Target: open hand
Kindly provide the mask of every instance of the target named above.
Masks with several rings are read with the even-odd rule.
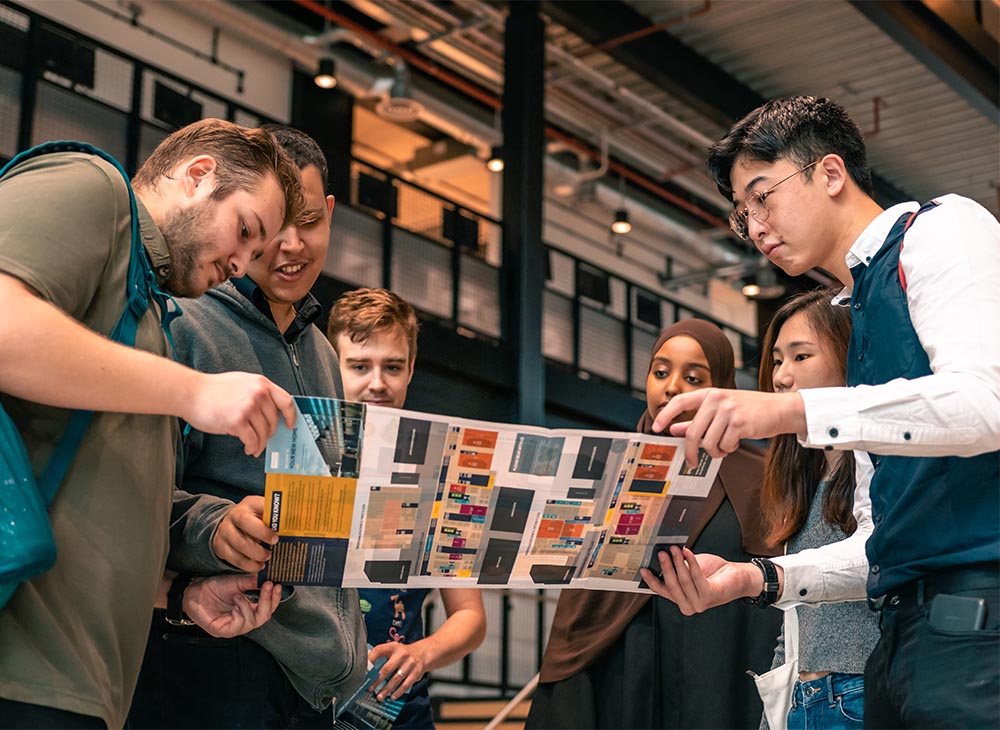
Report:
[[[257,588],[257,576],[249,574],[228,574],[193,580],[184,592],[182,607],[186,614],[210,635],[221,638],[230,638],[244,634],[266,623],[279,603],[281,595],[281,586],[266,581],[260,589],[259,598],[255,603],[243,592]]]
[[[672,546],[669,551],[659,551],[658,556],[663,578],[657,578],[650,570],[643,568],[640,572],[644,580],[655,593],[675,603],[683,615],[692,615],[746,596],[757,596],[762,588],[762,577],[758,568],[751,563],[732,563],[712,554],[695,554],[689,549]]]

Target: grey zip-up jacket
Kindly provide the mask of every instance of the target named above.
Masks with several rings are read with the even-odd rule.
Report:
[[[254,286],[244,281],[239,289],[230,281],[196,300],[181,300],[184,315],[171,326],[178,360],[202,372],[216,373],[234,370],[262,374],[293,395],[343,397],[336,353],[312,321],[319,314],[319,304],[311,296],[299,304],[297,320],[283,336],[273,321],[240,292]],[[356,589],[299,586],[281,603],[269,622],[247,635],[277,659],[296,690],[318,711],[326,707],[334,697],[348,697],[360,684],[367,670],[366,635]],[[191,429],[179,453],[168,568],[197,575],[236,571],[232,566],[216,558],[211,548],[211,539],[229,507],[249,495],[264,495],[265,477],[263,457],[248,457],[237,438],[207,434]]]

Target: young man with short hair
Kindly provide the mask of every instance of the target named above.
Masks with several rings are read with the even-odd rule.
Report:
[[[867,544],[867,597],[881,612],[882,637],[868,663],[865,678],[865,724],[869,727],[1000,727],[1000,331],[1000,224],[986,209],[969,199],[950,194],[921,205],[911,201],[883,210],[873,199],[862,134],[843,108],[826,98],[796,97],[771,101],[750,113],[710,150],[709,167],[721,192],[734,203],[733,227],[771,261],[793,276],[818,266],[835,275],[846,287],[834,303],[851,307],[853,323],[846,387],[775,393],[705,390],[673,399],[655,419],[660,430],[681,412],[698,409],[693,421],[670,429],[686,439],[686,458],[693,460],[700,445],[715,457],[734,451],[740,440],[795,432],[807,447],[867,450],[872,458],[869,517],[875,526]],[[857,599],[859,582],[844,578],[845,566],[857,565],[856,557],[838,544],[774,560],[774,574],[767,577],[765,568],[706,560],[704,567],[689,550],[660,553],[664,582],[650,575],[656,591],[695,612],[739,596],[812,602]]]
[[[389,683],[378,695],[379,699],[398,698],[409,691],[405,704],[394,728],[433,728],[433,720],[428,693],[426,673],[458,661],[476,649],[485,637],[486,620],[481,591],[473,588],[441,588],[440,593],[448,619],[436,631],[425,637],[422,619],[422,605],[430,591],[422,589],[363,589],[359,592],[370,644],[369,660],[386,659],[379,675]],[[345,398],[352,401],[402,409],[413,373],[416,354],[418,322],[412,307],[397,295],[384,289],[360,289],[346,293],[337,300],[330,314],[327,334],[338,353]]]
[[[195,628],[174,626],[163,612],[154,614],[143,668],[129,720],[131,728],[186,727],[330,727],[333,723],[331,700],[349,695],[360,683],[366,670],[364,632],[356,590],[297,585],[269,622],[245,637],[218,640]],[[326,263],[334,198],[326,194],[327,162],[317,143],[306,135],[289,127],[266,126],[300,170],[306,206],[294,223],[281,230],[243,276],[215,289],[198,301],[181,301],[186,313],[173,330],[179,360],[202,372],[215,372],[238,368],[260,373],[296,395],[341,396],[337,355],[315,323],[322,309],[310,292]],[[169,566],[183,574],[211,574],[237,569],[255,574],[265,566],[277,536],[262,520],[265,473],[263,457],[244,454],[232,441],[194,429],[185,435],[178,472]]]
[[[59,554],[54,568],[20,585],[0,615],[0,726],[120,727],[125,720],[165,562],[179,417],[202,431],[238,437],[247,453],[261,453],[280,418],[294,423],[295,411],[291,396],[262,376],[245,373],[202,374],[172,361],[155,302],[142,313],[134,349],[107,340],[126,304],[126,278],[132,241],[129,196],[124,178],[113,165],[91,154],[62,151],[24,160],[0,179],[0,388],[4,407],[19,429],[36,470],[46,464],[74,409],[97,411],[48,512]],[[301,190],[293,166],[268,133],[217,120],[202,120],[167,137],[136,176],[134,187],[141,240],[151,262],[157,285],[174,294],[196,295],[242,271],[301,205]]]

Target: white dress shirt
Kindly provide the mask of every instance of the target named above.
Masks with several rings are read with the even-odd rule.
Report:
[[[906,233],[899,262],[908,284],[906,294],[912,325],[929,359],[932,374],[911,380],[897,379],[881,385],[801,390],[808,428],[804,446],[863,450],[886,455],[921,456],[971,456],[1000,449],[1000,224],[986,209],[969,199],[954,195],[941,196],[939,206],[920,215]],[[850,249],[847,265],[867,264],[879,249],[895,221],[904,213],[918,209],[917,203],[905,203],[886,210],[869,225]],[[850,286],[838,297],[850,296]]]
[[[866,452],[894,455],[931,456],[971,456],[1000,449],[1000,223],[980,204],[955,194],[939,198],[940,205],[920,215],[906,233],[899,262],[907,283],[906,295],[912,325],[929,359],[932,375],[910,380],[900,378],[881,385],[799,390],[805,406],[807,431],[803,446],[857,450],[858,477],[854,508],[859,527],[855,534],[837,543],[774,559],[784,570],[784,589],[778,605],[863,599],[868,570],[863,545],[873,530],[869,492],[872,468]],[[849,250],[847,266],[870,263],[901,214],[919,209],[916,202],[892,206],[870,223]],[[849,284],[833,302],[838,305],[851,296]]]

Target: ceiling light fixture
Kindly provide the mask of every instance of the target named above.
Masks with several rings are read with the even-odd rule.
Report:
[[[317,72],[314,77],[314,83],[320,88],[327,90],[334,88],[337,84],[337,79],[335,73],[335,63],[333,58],[328,54],[321,57],[319,61]],[[330,21],[328,16],[324,13],[323,26],[323,33],[324,45],[329,48]],[[324,0],[325,9],[329,10],[329,0]]]
[[[744,296],[748,298],[761,300],[768,299],[776,299],[782,297],[786,292],[786,286],[778,280],[775,269],[766,262],[757,269],[755,274],[751,274],[744,278],[744,283],[741,290]]]
[[[393,66],[394,70],[393,79],[388,97],[381,100],[376,106],[376,113],[385,120],[397,123],[406,123],[416,121],[420,116],[423,110],[423,106],[412,98],[409,69],[401,58],[393,56],[389,61]]]
[[[632,226],[630,222],[628,212],[626,209],[623,208],[616,211],[613,223],[611,225],[611,229],[614,233],[622,235],[627,234],[632,230]]]
[[[564,181],[553,186],[553,194],[561,198],[568,198],[573,196],[577,190],[577,186],[572,183],[573,182]]]
[[[318,70],[314,78],[314,83],[319,87],[323,89],[333,89],[337,84],[336,71],[334,59],[331,57],[324,57],[319,62]]]
[[[752,299],[758,297],[761,291],[761,289],[757,281],[755,276],[751,275],[744,278],[741,291],[744,296]]]
[[[489,154],[486,160],[486,166],[489,171],[495,173],[501,173],[505,168],[504,152],[502,144],[494,144],[490,149]],[[502,128],[501,110],[497,107],[494,111],[494,130],[496,135],[496,139],[502,141],[503,137]]]
[[[624,176],[620,176],[620,181],[621,203],[621,208],[616,211],[614,219],[611,225],[612,232],[621,235],[628,234],[632,229],[627,209],[625,207],[625,195],[626,189]]]
[[[498,173],[503,171],[505,167],[505,162],[503,156],[503,150],[501,146],[492,146],[489,157],[486,162],[487,169],[494,173]]]

